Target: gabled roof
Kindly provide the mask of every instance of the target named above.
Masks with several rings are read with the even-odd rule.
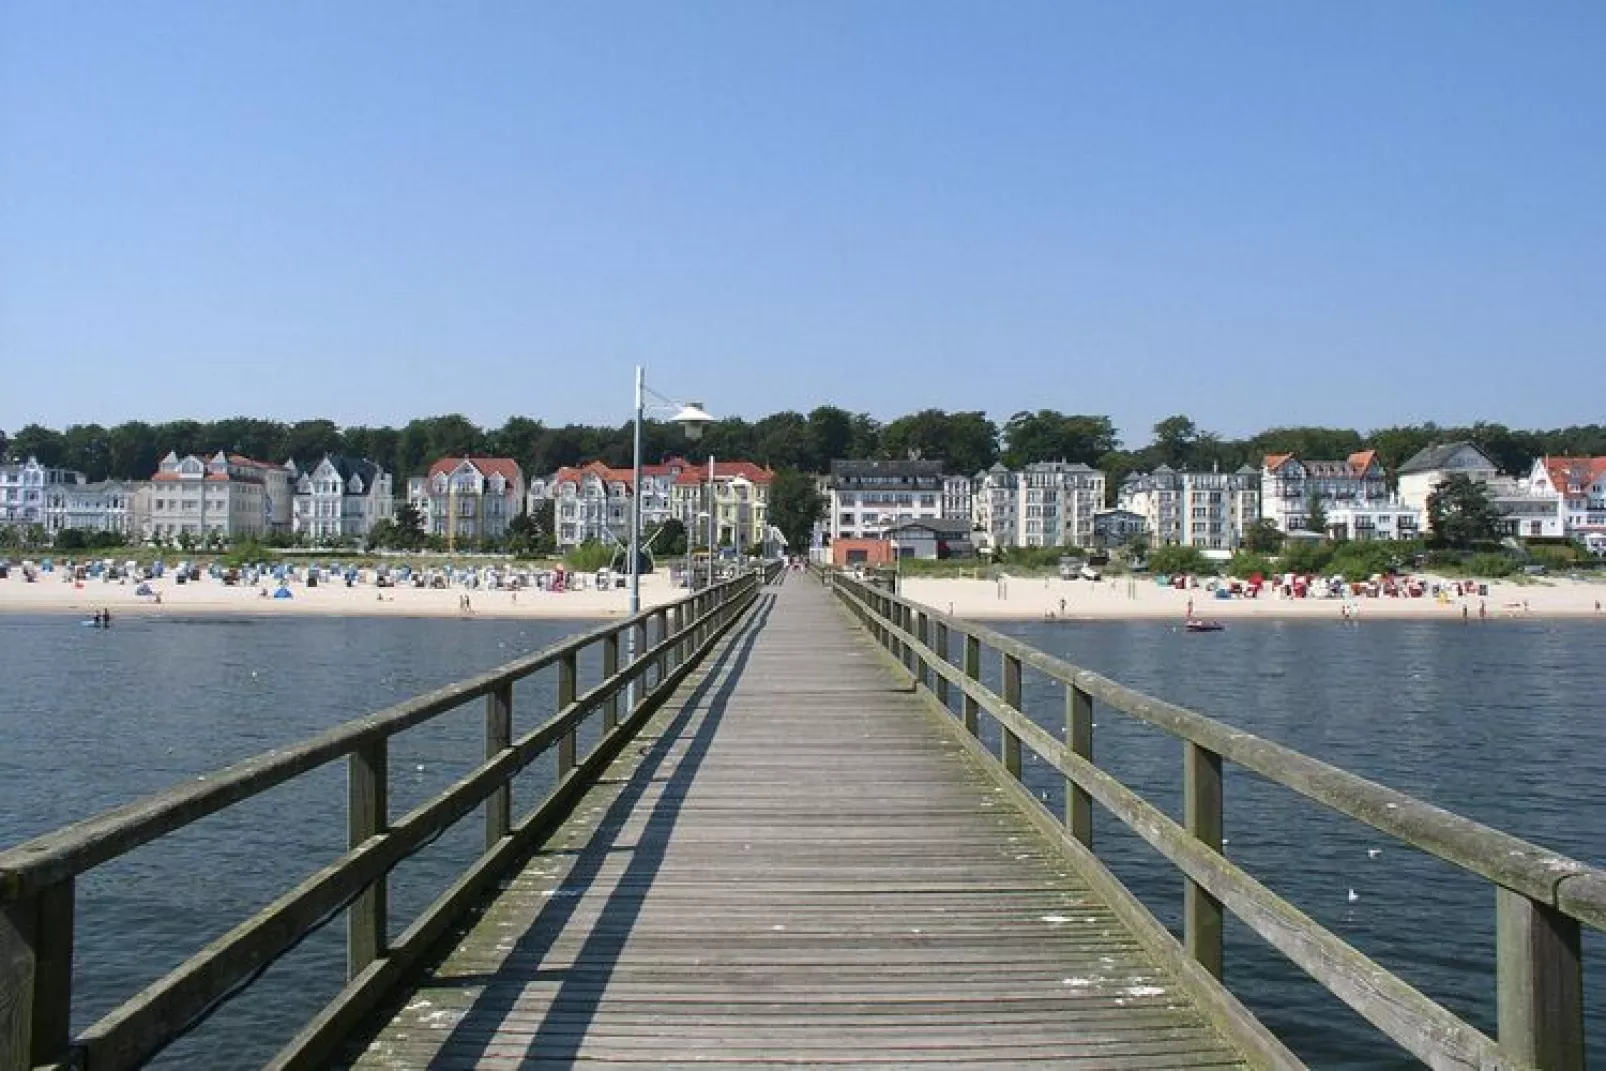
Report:
[[[942,518],[921,518],[904,521],[883,529],[883,535],[889,536],[897,532],[912,529],[927,529],[939,536],[945,537],[968,536],[972,529],[968,522],[960,519]]]
[[[1491,459],[1473,443],[1466,441],[1453,442],[1455,443],[1431,445],[1417,452],[1398,469],[1398,475],[1406,475],[1418,472],[1427,472],[1441,469],[1457,454],[1464,450],[1471,450],[1478,454],[1491,470],[1496,467]]]
[[[501,475],[510,484],[522,482],[523,476],[521,468],[514,459],[508,458],[468,456],[464,457],[447,457],[437,460],[431,467],[428,474],[431,477],[442,474],[450,474],[462,464],[467,463],[483,476]]]
[[[1339,478],[1344,477],[1360,478],[1376,461],[1376,450],[1365,450],[1351,454],[1343,461],[1333,460],[1298,459],[1291,453],[1266,455],[1264,461],[1265,471],[1275,473],[1291,461],[1302,466],[1311,477]]]
[[[1576,482],[1582,485],[1588,485],[1606,477],[1606,457],[1553,457],[1546,456],[1540,460],[1555,490],[1565,495],[1570,483]]]
[[[1264,468],[1268,471],[1274,472],[1281,468],[1284,464],[1293,459],[1294,455],[1290,453],[1276,454],[1266,455],[1264,462]]]
[[[621,483],[628,489],[633,489],[634,473],[632,468],[613,468],[597,459],[579,467],[561,467],[551,480],[554,485],[566,482],[578,482],[587,476],[594,476],[608,483]],[[707,481],[708,465],[693,465],[680,457],[673,457],[658,465],[643,465],[642,472],[644,477],[673,477],[678,486],[698,486]],[[714,467],[716,481],[744,478],[755,484],[767,485],[774,479],[773,470],[745,461],[720,462],[716,459]]]

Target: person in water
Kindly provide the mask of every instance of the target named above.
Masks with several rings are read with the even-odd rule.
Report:
[[[100,612],[100,622],[103,627],[110,627],[111,621],[111,617],[109,609],[103,608]]]

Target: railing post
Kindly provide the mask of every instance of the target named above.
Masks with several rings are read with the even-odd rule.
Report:
[[[603,639],[602,674],[605,681],[610,680],[619,674],[620,644],[618,632],[613,632]],[[603,732],[612,731],[619,723],[619,714],[620,702],[619,693],[614,693],[605,703],[603,717]]]
[[[1497,886],[1498,1042],[1517,1063],[1550,1071],[1568,1071],[1585,1068],[1583,993],[1580,927],[1577,920],[1514,891]]]
[[[1002,657],[1003,700],[1012,710],[1021,711],[1021,663],[1017,657],[1004,653]],[[1022,744],[1020,738],[1006,726],[1001,725],[1001,757],[1006,770],[1018,781],[1022,775]]]
[[[923,656],[916,650],[911,653],[914,660],[917,684],[922,688],[930,689],[931,679],[930,673]],[[916,635],[920,645],[930,648],[931,644],[930,622],[927,613],[921,611],[916,614]]]
[[[980,639],[973,634],[965,633],[964,673],[972,681],[978,681],[980,676]],[[964,726],[972,736],[979,736],[979,705],[976,699],[967,693],[963,698],[962,715]]]
[[[949,629],[946,623],[939,620],[935,626],[934,647],[936,656],[946,663],[950,661]],[[946,710],[950,701],[950,684],[947,678],[940,673],[936,675],[935,688],[938,701]]]
[[[508,682],[493,689],[486,697],[486,726],[485,759],[494,759],[510,746],[512,737],[513,684]],[[489,851],[509,832],[511,825],[511,780],[493,791],[485,801],[485,846]]]
[[[1188,832],[1207,847],[1219,853],[1222,847],[1223,813],[1222,759],[1220,755],[1190,741],[1184,741],[1184,818]],[[1221,902],[1190,878],[1185,878],[1184,893],[1185,946],[1188,954],[1216,978],[1223,977],[1223,936],[1224,914]]]
[[[682,626],[682,607],[677,604],[669,609],[666,625],[668,632],[668,637],[677,640],[668,647],[668,659],[667,666],[670,671],[677,670],[683,661],[683,650],[682,645],[678,640]]]
[[[657,637],[656,644],[661,649],[656,658],[656,676],[659,683],[667,679],[671,668],[670,657],[667,642],[671,634],[671,609],[662,609],[654,616],[657,623]]]
[[[560,714],[575,702],[577,678],[577,653],[571,650],[560,658],[557,691],[557,707]],[[576,766],[578,725],[570,729],[558,742],[558,774],[560,778],[568,774]]]
[[[372,837],[384,833],[388,827],[388,738],[381,737],[351,753],[348,762],[348,847],[355,848]],[[388,875],[381,875],[353,900],[348,910],[348,979],[354,978],[384,954],[387,947]]]
[[[1066,728],[1067,746],[1072,753],[1090,762],[1093,757],[1093,701],[1091,695],[1075,685],[1067,685]],[[1086,847],[1091,848],[1093,843],[1092,816],[1092,798],[1086,791],[1078,787],[1067,777],[1065,783],[1065,822],[1071,836]]]
[[[0,1006],[0,1071],[27,1071],[34,1066],[55,1063],[65,1058],[69,1042],[75,902],[75,882],[69,878],[41,890],[38,894],[0,908]]]

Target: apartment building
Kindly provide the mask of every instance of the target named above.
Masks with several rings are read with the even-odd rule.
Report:
[[[292,488],[292,532],[315,542],[365,538],[379,522],[394,519],[393,483],[391,475],[374,461],[339,455],[325,455],[319,462],[304,470],[292,460],[284,466]]]
[[[0,463],[0,524],[24,526],[47,526],[47,493],[55,488],[86,483],[84,474],[73,470],[42,465],[34,456],[25,460]]]
[[[1151,546],[1186,545],[1208,550],[1232,551],[1241,545],[1248,530],[1261,517],[1260,474],[1247,465],[1232,473],[1180,471],[1163,464],[1151,472],[1134,472],[1124,479],[1119,491],[1119,508],[1140,517]]]
[[[1261,495],[1261,516],[1271,519],[1282,532],[1306,531],[1309,521],[1309,504],[1314,494],[1330,519],[1339,510],[1352,517],[1399,506],[1399,501],[1389,492],[1386,472],[1372,449],[1355,453],[1343,460],[1303,460],[1291,454],[1268,455],[1264,460],[1260,475]]]
[[[281,467],[237,455],[216,454],[207,459],[193,454],[181,458],[171,450],[162,460],[151,478],[149,526],[142,536],[165,540],[187,535],[197,539],[213,536],[228,540],[261,536],[269,530],[270,506],[267,490],[271,474],[285,471]]]
[[[833,460],[828,485],[830,504],[829,536],[834,543],[837,539],[879,538],[887,528],[906,521],[944,518],[947,482],[942,461]]]
[[[138,485],[129,481],[107,480],[106,481],[57,484],[50,487],[47,492],[46,529],[53,534],[66,529],[115,533],[126,538],[137,536],[140,530],[134,525],[135,514],[134,501]]]
[[[1562,537],[1567,531],[1564,497],[1548,480],[1548,474],[1537,483],[1529,479],[1517,479],[1501,475],[1493,461],[1474,444],[1465,441],[1425,448],[1404,463],[1398,471],[1398,493],[1401,501],[1418,512],[1418,531],[1427,527],[1427,499],[1439,485],[1452,475],[1464,475],[1484,486],[1494,507],[1504,520],[1505,534],[1524,537]]]
[[[407,489],[408,501],[423,517],[426,533],[446,539],[452,545],[458,540],[496,539],[505,535],[512,520],[526,505],[526,483],[521,467],[511,458],[483,457],[448,457],[436,460],[426,476],[409,478]]]
[[[1527,490],[1534,494],[1554,494],[1560,498],[1565,535],[1583,542],[1594,554],[1606,554],[1606,457],[1546,457],[1536,459],[1526,481]]]
[[[1019,471],[1011,471],[999,463],[975,477],[972,519],[986,546],[1047,547],[1091,547],[1095,539],[1094,516],[1104,508],[1105,474],[1082,463],[1043,462],[1029,464]]]

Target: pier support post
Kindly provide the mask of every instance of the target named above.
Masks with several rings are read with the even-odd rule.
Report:
[[[1021,712],[1021,664],[1020,659],[1007,653],[1002,656],[1002,684],[1004,701],[1013,710]],[[1006,726],[1001,726],[1001,757],[1006,770],[1018,781],[1022,776],[1022,743],[1019,737]]]
[[[1184,795],[1185,825],[1190,834],[1212,850],[1219,852],[1222,846],[1223,816],[1222,756],[1187,740],[1184,744]],[[1190,878],[1184,878],[1184,916],[1185,944],[1188,954],[1216,978],[1222,978],[1224,913],[1222,903]]]
[[[1091,695],[1075,685],[1068,685],[1066,696],[1066,734],[1067,746],[1072,753],[1090,762],[1093,760],[1093,700]],[[1089,849],[1093,846],[1092,801],[1091,795],[1066,778],[1065,785],[1065,820],[1067,828],[1073,838]]]
[[[1498,1042],[1515,1062],[1549,1071],[1571,1071],[1585,1067],[1583,988],[1579,921],[1514,891],[1497,886]]]
[[[380,738],[350,754],[348,762],[348,846],[353,848],[388,829],[388,738]],[[354,978],[384,954],[387,947],[388,875],[381,875],[353,900],[348,910],[348,980]]]

